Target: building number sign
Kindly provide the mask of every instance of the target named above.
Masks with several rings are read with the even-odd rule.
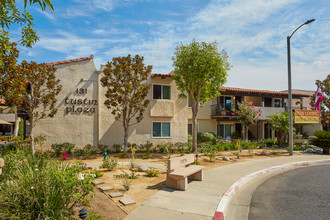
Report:
[[[95,113],[97,104],[97,100],[93,100],[86,98],[74,98],[66,97],[64,100],[64,102],[66,106],[65,110],[65,114],[70,114],[68,113],[75,114],[80,114],[84,113],[87,114],[91,114]],[[83,95],[83,96],[87,94],[87,88],[77,88],[74,93],[74,95]]]

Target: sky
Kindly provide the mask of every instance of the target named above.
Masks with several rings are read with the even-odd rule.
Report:
[[[232,67],[228,72],[227,83],[223,86],[254,89],[262,89],[279,91],[288,89],[287,44],[287,37],[298,27],[309,19],[315,19],[315,21],[300,28],[291,38],[292,89],[316,90],[315,81],[325,79],[330,72],[330,0],[171,0],[52,0],[54,11],[41,11],[37,5],[27,8],[33,16],[40,39],[32,48],[19,47],[21,60],[34,61],[41,63],[53,62],[93,55],[97,69],[103,64],[115,57],[139,54],[144,57],[144,64],[153,66],[153,73],[161,73],[166,74],[173,70],[172,59],[177,46],[188,44],[193,41],[218,42],[220,50],[224,49],[228,55],[228,60]],[[14,30],[13,39],[18,38],[19,29]]]

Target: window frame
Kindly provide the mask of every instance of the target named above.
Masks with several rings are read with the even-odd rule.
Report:
[[[163,84],[153,83],[152,86],[152,100],[171,100],[172,96],[172,92],[171,85],[167,84]],[[159,99],[155,99],[154,96],[154,85],[158,85],[161,86],[161,98]],[[163,96],[163,86],[168,86],[170,89],[169,88],[170,94],[169,96],[171,97],[168,99],[164,99]]]
[[[281,99],[279,98],[274,98],[274,107],[279,108],[281,107]],[[276,106],[276,101],[279,101],[279,106]]]
[[[223,124],[218,124],[220,125],[219,128],[221,131],[221,128],[220,127],[223,126],[223,131],[225,135],[226,132],[226,127],[225,129],[226,125],[229,126],[230,126],[230,138],[232,136],[233,124],[229,124],[225,123]],[[219,135],[223,138],[221,139],[225,139],[227,138],[222,135],[224,134],[221,134]],[[218,134],[218,130],[217,130],[217,134]],[[218,129],[218,125],[217,128]],[[220,130],[219,132],[220,134]]]
[[[151,137],[155,139],[161,139],[159,138],[170,139],[171,137],[172,129],[171,122],[169,121],[152,121],[152,126],[151,126],[152,128],[151,133]],[[169,123],[170,127],[170,135],[168,136],[162,136],[162,128],[163,130],[162,125],[164,123]],[[160,136],[158,136],[154,137],[153,133],[154,133],[153,131],[154,127],[154,123],[161,123],[161,127],[159,128],[161,128],[160,132]]]
[[[196,123],[197,131],[198,133],[199,131],[199,123]],[[192,123],[188,123],[188,135],[189,133],[189,126],[190,124],[192,127]]]

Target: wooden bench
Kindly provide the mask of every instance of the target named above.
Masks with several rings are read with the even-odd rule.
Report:
[[[190,164],[194,163],[195,156],[194,154],[190,154],[181,157],[169,159],[168,162],[168,166],[166,182],[166,186],[169,187],[182,190],[187,190],[188,180],[188,176],[190,180],[191,179],[203,181],[203,172],[204,166],[192,165]]]

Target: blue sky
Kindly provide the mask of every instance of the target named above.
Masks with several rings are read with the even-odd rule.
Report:
[[[324,0],[166,0],[53,0],[54,12],[47,11],[43,12],[36,6],[28,9],[34,17],[40,40],[33,48],[20,48],[20,58],[28,61],[33,60],[39,62],[51,62],[94,55],[94,61],[97,68],[114,57],[138,54],[144,56],[146,65],[153,65],[153,73],[167,73],[173,70],[172,57],[177,45],[190,43],[193,39],[210,42],[217,41],[219,45],[219,50],[225,49],[228,54],[232,68],[229,73],[225,86],[256,89],[283,90],[287,89],[287,48],[286,37],[292,33],[299,25],[314,17],[316,21],[299,29],[291,39],[292,76],[293,88],[315,90],[315,79],[325,79],[330,72],[330,0]]]

